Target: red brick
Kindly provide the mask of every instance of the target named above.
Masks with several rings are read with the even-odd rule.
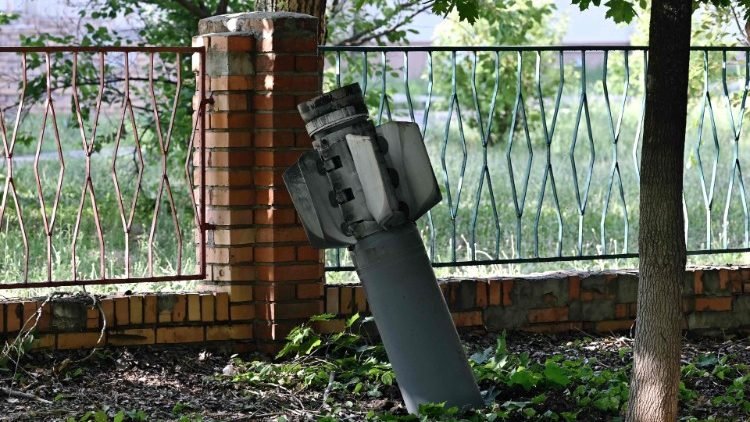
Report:
[[[9,333],[20,331],[22,324],[22,320],[23,316],[22,307],[20,303],[15,302],[13,303],[6,303],[6,332]]]
[[[745,295],[746,294],[750,294],[750,282],[746,282],[743,285]]]
[[[197,294],[187,294],[187,313],[188,321],[201,321],[201,306],[200,296]]]
[[[341,332],[346,329],[346,321],[343,319],[333,319],[335,320],[319,321],[314,323],[313,326],[318,333],[324,334],[328,334]]]
[[[296,56],[295,63],[295,70],[299,72],[309,72],[311,73],[315,72],[322,71],[323,67],[323,56]]]
[[[256,301],[270,302],[289,301],[294,301],[297,297],[297,285],[290,283],[264,283],[253,286]]]
[[[489,305],[493,306],[502,305],[502,285],[501,281],[497,280],[490,280],[489,285]]]
[[[89,330],[95,330],[100,328],[99,321],[100,311],[98,307],[91,307],[87,309],[87,315],[86,328]],[[48,313],[52,311],[49,309]],[[50,320],[51,320],[51,315],[49,316]]]
[[[285,242],[307,242],[307,237],[304,231],[301,227],[276,227],[274,228],[258,228],[256,234],[256,241],[260,243]]]
[[[629,308],[628,304],[621,303],[615,305],[615,318],[619,319],[623,319],[628,317],[628,308]]]
[[[125,326],[130,324],[129,316],[129,302],[128,297],[118,297],[114,299],[115,305],[115,321],[117,326]]]
[[[158,321],[157,308],[157,297],[154,295],[145,295],[143,304],[144,310],[144,316],[143,321],[147,324],[153,324]]]
[[[264,72],[290,72],[295,70],[295,57],[292,55],[283,55],[271,53],[262,53],[255,56],[255,71],[259,73]]]
[[[503,286],[503,305],[506,306],[512,305],[511,294],[511,293],[513,286],[513,280],[506,280],[502,282]]]
[[[130,324],[143,324],[143,296],[130,296],[129,299],[129,304]]]
[[[322,262],[323,256],[323,251],[309,246],[297,246],[297,260],[302,261],[313,261],[318,263]]]
[[[315,280],[319,279],[323,276],[324,270],[323,266],[318,263],[313,265],[299,265],[281,266],[259,265],[256,267],[258,280],[263,281],[292,281]]]
[[[225,321],[229,320],[229,294],[222,292],[216,293],[214,298],[215,306],[215,317],[216,321]]]
[[[249,188],[233,188],[231,192],[227,188],[217,187],[206,188],[206,204],[210,206],[250,206],[255,204],[255,187]],[[218,221],[232,221],[230,216],[218,212],[212,218]],[[250,218],[250,223],[252,223],[252,215],[243,210],[239,210],[234,213],[239,214],[244,218]],[[196,199],[200,198],[199,192],[196,192]]]
[[[237,35],[219,35],[209,36],[208,46],[210,50],[236,52],[251,52],[255,51],[256,42],[255,42],[254,38],[239,34]]]
[[[76,332],[74,333],[59,333],[57,336],[57,348],[62,350],[71,349],[93,348],[100,345],[99,341],[100,333],[98,332],[83,332],[85,333]],[[102,339],[102,343],[106,342],[106,337]]]
[[[206,211],[206,219],[207,223],[219,226],[223,226],[239,224],[252,224],[253,220],[253,210],[249,209],[220,209],[208,208]]]
[[[486,308],[488,304],[488,283],[482,280],[478,280],[476,284],[476,288],[475,305],[480,308]]]
[[[115,325],[114,310],[114,301],[111,299],[104,299],[100,302],[102,310],[102,315],[103,322],[106,322],[107,327],[112,327]]]
[[[567,321],[569,312],[568,307],[553,307],[555,308],[533,309],[529,310],[527,317],[530,323],[553,322],[558,322]]]
[[[136,329],[115,330],[108,332],[107,343],[110,345],[118,346],[133,345],[149,345],[155,343],[155,332],[154,328],[138,328]]]
[[[260,210],[256,210],[253,217],[255,224],[262,225],[276,224],[277,225],[284,225],[295,224],[297,219],[296,213],[293,209],[287,208],[289,209],[269,208],[271,209]],[[291,229],[295,232],[293,235],[294,240],[303,241],[297,229]],[[269,241],[267,237],[262,240],[258,239],[258,241]],[[305,241],[307,239],[303,230],[302,233]],[[266,231],[264,234],[269,235]]]
[[[464,312],[452,313],[453,320],[456,327],[474,327],[483,326],[483,320],[481,311],[470,311],[468,312]]]
[[[634,302],[634,303],[629,304],[629,309],[628,314],[630,318],[635,318],[637,315],[637,303]]]
[[[316,92],[320,89],[321,79],[319,75],[313,74],[309,75],[291,74],[267,74],[265,75],[257,75],[254,83],[258,90],[269,90],[284,92]]]
[[[255,171],[255,182],[256,186],[269,187],[284,187],[283,177],[284,170],[278,169],[271,169],[267,170],[259,170]]]
[[[206,119],[208,120],[207,129],[252,129],[256,127],[255,113],[244,111],[236,111],[216,112],[207,113]]]
[[[206,252],[206,262],[210,264],[229,264],[248,263],[253,262],[253,247],[249,246],[236,246],[232,247],[219,248],[215,247],[207,247]]]
[[[253,96],[252,102],[254,110],[264,111],[268,111],[272,110],[277,111],[291,111],[295,110],[298,103],[294,95],[273,95],[269,91],[269,93],[257,95]]]
[[[360,286],[353,288],[354,294],[354,300],[355,312],[363,313],[367,313],[368,305],[364,288]]]
[[[211,265],[211,279],[214,281],[251,281],[255,280],[256,273],[255,268],[249,264],[245,266],[237,265]],[[233,297],[232,301],[237,301]]]
[[[720,289],[722,290],[726,290],[728,285],[729,279],[729,271],[726,269],[719,269],[719,281]]]
[[[292,204],[291,196],[285,188],[267,188],[265,189],[261,188],[256,190],[256,204],[259,205],[282,206],[291,206]]]
[[[250,151],[223,151],[209,150],[206,154],[206,166],[209,167],[222,168],[229,167],[233,168],[246,167],[250,167],[254,165],[254,153]],[[199,165],[199,154],[194,154],[194,164]],[[207,169],[207,174],[210,174],[211,169]],[[207,185],[212,179],[207,178]],[[238,177],[246,177],[243,173]],[[233,172],[232,177],[237,177]]]
[[[181,322],[185,321],[187,313],[187,297],[183,294],[176,295],[175,303],[172,309],[172,316],[171,318],[173,322]]]
[[[326,310],[324,311],[329,314],[336,315],[340,314],[339,300],[340,298],[340,290],[338,286],[333,287],[325,287],[326,294],[325,305]]]
[[[311,36],[307,37],[297,36],[298,37],[281,38],[277,37],[269,38],[262,38],[257,40],[256,45],[256,50],[260,52],[293,53],[313,53],[317,52],[318,42],[317,38]]]
[[[234,111],[246,111],[250,110],[250,103],[249,96],[243,93],[216,93],[212,95],[213,104],[211,104],[209,109],[211,112]]]
[[[695,311],[732,311],[732,297],[695,297]]]
[[[229,325],[222,325],[218,326],[206,326],[206,341],[226,341],[231,339],[231,333]]]
[[[255,89],[255,76],[234,75],[232,76],[228,76],[210,77],[208,81],[208,87],[210,91],[245,91]]]
[[[353,291],[351,287],[342,286],[340,289],[340,312],[345,315],[349,315],[354,313],[354,298]]]
[[[696,270],[694,273],[694,294],[697,295],[701,295],[704,293],[703,286],[702,275],[703,277],[703,271],[701,270]]]
[[[305,129],[305,124],[298,111],[294,110],[286,111],[279,111],[275,109],[271,112],[263,113],[259,112],[255,114],[254,127],[260,129],[271,129],[275,128],[294,129]]]
[[[214,298],[213,294],[204,294],[200,296],[201,300],[201,320],[205,322],[210,322],[214,321],[215,317],[215,307]]]
[[[205,130],[205,136],[206,148],[246,148],[254,146],[254,132],[248,128],[246,129],[239,129],[235,128],[230,131]],[[196,144],[200,139],[196,137]]]
[[[156,331],[156,343],[183,343],[200,342],[204,340],[204,327],[200,326],[196,326],[194,327],[159,327]]]
[[[205,183],[207,187],[244,187],[248,188],[254,186],[253,175],[251,169],[229,170],[222,168],[207,168],[205,171],[206,182]],[[195,168],[193,178],[195,185],[200,185],[202,179],[200,170]]]
[[[323,311],[323,305],[322,301],[313,301],[309,302],[285,303],[271,303],[267,305],[270,312],[270,320],[296,319],[307,319],[311,316],[321,314]]]
[[[253,141],[253,146],[260,148],[279,148],[295,146],[296,132],[299,131],[284,130],[281,128],[274,128],[274,130],[267,130],[261,129],[254,132]],[[310,147],[309,143],[305,146]]]
[[[297,292],[296,297],[299,299],[319,299],[323,297],[324,289],[324,283],[320,282],[315,282],[313,283],[302,283],[297,285]]]
[[[275,247],[260,247],[255,249],[255,262],[286,262],[295,261],[296,257],[295,251],[295,247],[291,246],[279,246]]]
[[[580,290],[581,282],[579,276],[569,276],[567,280],[568,280],[568,290],[569,290],[568,294],[569,300],[578,300],[580,297]]]
[[[33,341],[32,346],[33,349],[50,349],[55,348],[56,338],[57,336],[54,334],[41,334],[43,335],[36,336]]]
[[[260,150],[256,152],[255,161],[255,165],[259,167],[278,168],[285,169],[292,165],[296,164],[303,151],[280,151]]]
[[[252,320],[255,316],[255,307],[250,304],[230,304],[230,316],[232,321],[237,321]]]

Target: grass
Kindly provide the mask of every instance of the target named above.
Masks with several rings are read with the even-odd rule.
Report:
[[[614,125],[623,114],[617,147],[612,141],[609,117],[603,91],[602,62],[588,60],[586,87],[592,136],[589,140],[585,113],[577,126],[582,73],[574,54],[566,57],[560,107],[549,149],[559,204],[555,206],[551,177],[544,181],[547,153],[540,105],[535,95],[533,62],[524,61],[522,91],[529,134],[528,145],[521,116],[511,131],[506,110],[496,110],[493,119],[489,119],[491,93],[486,89],[477,93],[484,124],[494,120],[487,146],[483,145],[471,88],[457,91],[459,108],[449,113],[450,72],[438,67],[450,53],[434,53],[436,68],[425,141],[444,200],[418,222],[430,254],[437,263],[543,257],[586,255],[637,252],[639,179],[632,153],[639,149],[636,129],[642,115],[641,56],[632,54],[630,97],[622,107],[622,68],[619,56],[610,58],[608,81]],[[710,88],[715,115],[718,156],[714,149],[710,119],[699,131],[701,92],[692,91],[686,154],[685,195],[688,226],[688,250],[747,247],[749,220],[736,175],[732,195],[727,195],[733,168],[733,138],[729,110],[722,97],[720,68],[710,67]],[[173,150],[169,170],[183,242],[183,256],[179,259],[171,213],[163,199],[153,241],[148,237],[161,175],[158,151],[144,147],[144,176],[130,234],[131,272],[134,276],[147,275],[148,247],[152,245],[154,274],[174,274],[179,261],[186,272],[195,266],[191,210],[183,164],[184,150]],[[66,165],[50,250],[52,279],[70,279],[73,275],[73,255],[78,262],[77,278],[101,278],[99,245],[89,198],[85,202],[75,255],[71,246],[85,172],[79,132],[69,113],[57,112]],[[34,175],[33,156],[42,126],[42,106],[36,105],[24,119],[16,151],[15,180],[29,244],[29,280],[47,280],[47,244]],[[125,235],[111,171],[114,148],[114,134],[120,115],[114,110],[107,110],[97,136],[98,153],[93,156],[91,170],[105,241],[105,269],[108,277],[122,277],[125,272]],[[369,69],[367,99],[376,121],[390,117],[397,120],[410,120],[399,53],[389,54],[390,72],[386,73],[384,92],[382,73]],[[593,269],[635,267],[637,259],[620,259],[572,262],[530,263],[440,268],[436,270],[439,277],[520,274],[563,269]],[[12,203],[0,227],[0,279],[7,283],[25,280],[23,241]],[[131,131],[127,125],[116,164],[126,217],[132,204],[138,168]],[[52,127],[48,120],[41,150],[44,155],[39,167],[47,217],[51,215],[59,169]],[[411,75],[409,85],[415,120],[421,123],[425,113],[426,77]],[[554,67],[544,70],[545,114],[550,131],[557,77]],[[729,262],[739,264],[749,262],[744,253],[690,257],[690,264]],[[361,55],[353,54],[351,62],[343,61],[342,84],[359,80]],[[156,145],[147,115],[138,114],[143,145]],[[352,265],[345,251],[327,251],[327,265]],[[512,104],[516,87],[500,87],[498,104]],[[329,272],[328,282],[353,281],[353,273]],[[122,288],[190,288],[190,283],[159,284]],[[465,75],[471,75],[472,60],[458,60]],[[731,84],[734,116],[738,116],[737,87]],[[695,150],[699,132],[704,137],[699,161]],[[741,159],[749,141],[744,135],[738,143]],[[620,178],[611,179],[616,154]],[[335,75],[328,72],[327,87],[335,86]],[[479,54],[479,61],[492,60],[493,54]],[[381,93],[386,92],[390,101],[381,107]],[[483,75],[480,87],[492,86]],[[110,291],[112,287],[97,287],[92,289]],[[23,294],[37,294],[40,290],[29,290]],[[420,61],[412,57],[412,69]],[[725,207],[728,225],[723,227]],[[698,177],[701,166],[706,178]]]
[[[106,116],[98,129],[97,150],[91,157],[90,172],[104,244],[102,252],[89,189],[81,210],[78,234],[75,233],[86,175],[86,163],[77,126],[66,113],[58,115],[58,125],[63,153],[64,173],[60,185],[58,207],[54,208],[61,167],[50,120],[46,123],[38,169],[47,222],[53,228],[49,246],[35,176],[35,154],[42,122],[34,118],[37,105],[24,120],[20,130],[21,136],[14,154],[14,181],[23,220],[24,231],[20,227],[15,205],[10,195],[0,231],[0,280],[6,283],[80,279],[125,278],[126,256],[130,259],[130,278],[178,274],[195,274],[197,270],[192,206],[184,168],[184,149],[174,148],[170,151],[167,170],[182,242],[180,246],[166,189],[162,195],[153,239],[150,235],[162,176],[160,153],[153,147],[155,139],[145,120],[139,120],[139,132],[144,164],[140,165],[131,128],[126,127],[115,158],[114,134],[117,126],[111,115]],[[91,286],[86,290],[99,293],[127,290],[181,290],[194,288],[195,282],[127,284],[117,286]],[[36,296],[48,293],[50,289],[30,288],[11,292],[25,296]],[[132,209],[133,214],[127,255],[125,230]],[[112,173],[113,160],[123,209],[122,213]],[[6,170],[4,161],[1,165],[0,183],[5,184]],[[142,167],[141,187],[137,188],[138,170]],[[80,290],[79,286],[53,290]],[[28,252],[24,246],[24,232],[27,236]],[[101,270],[102,258],[104,262],[104,275]],[[28,258],[28,274],[24,267]],[[153,254],[149,260],[149,246]],[[138,188],[138,200],[134,200]],[[48,252],[51,259],[48,267]]]
[[[485,148],[476,123],[477,113],[471,92],[458,92],[462,121],[455,110],[450,114],[446,96],[450,81],[435,80],[433,84],[443,90],[434,93],[427,123],[425,141],[444,200],[431,211],[431,224],[426,217],[418,223],[431,256],[438,262],[547,257],[566,256],[637,252],[639,194],[637,169],[633,155],[634,149],[640,157],[640,140],[636,130],[642,114],[642,83],[638,76],[638,56],[631,58],[631,85],[627,102],[622,106],[622,74],[617,75],[614,59],[610,60],[609,89],[614,128],[622,111],[623,116],[617,146],[613,143],[610,123],[603,91],[600,63],[589,64],[587,71],[587,97],[592,136],[589,143],[585,112],[575,128],[580,96],[580,69],[573,63],[566,64],[566,77],[556,126],[549,149],[559,204],[559,219],[550,177],[544,182],[547,151],[540,108],[533,85],[523,91],[528,122],[530,157],[521,116],[515,130],[498,130],[495,125],[490,132],[490,142]],[[733,190],[727,207],[727,201],[733,168],[733,132],[718,70],[713,68],[708,72],[713,83],[709,87],[715,119],[718,155],[715,150],[711,121],[707,112],[704,125],[700,127],[702,92],[693,92],[689,109],[685,161],[685,203],[687,211],[687,244],[689,250],[696,250],[747,247],[747,214],[742,206],[747,202],[740,194],[739,177],[735,176]],[[558,263],[529,263],[435,269],[439,276],[472,276],[529,273],[564,269],[592,269],[636,267],[636,259],[619,259]],[[748,263],[746,253],[692,256],[689,264]],[[544,102],[547,125],[551,129],[555,90],[546,93]],[[392,105],[395,119],[411,119],[405,103]],[[394,99],[396,93],[403,93],[403,84],[395,77],[386,91]],[[350,281],[355,277],[348,273],[328,273],[330,282]],[[486,128],[490,94],[479,94],[488,101],[479,102]],[[749,147],[750,139],[739,137],[740,169],[743,164],[742,153]],[[731,93],[735,120],[739,114],[738,93],[736,89]],[[378,98],[382,86],[372,82],[369,95]],[[335,250],[327,254],[329,266],[338,263]],[[341,265],[350,265],[351,260],[339,251]],[[416,110],[417,122],[421,123],[424,107],[420,105]],[[508,162],[508,143],[512,131],[513,146],[510,150],[511,167]],[[696,150],[699,133],[702,137],[700,160]],[[594,157],[590,177],[587,169],[593,152]],[[616,156],[619,173],[612,175]],[[588,176],[592,180],[586,197],[586,187]],[[487,172],[482,172],[486,152]],[[714,181],[712,177],[714,158],[716,162]],[[705,180],[699,177],[702,165]],[[527,72],[533,72],[533,66],[526,66]]]

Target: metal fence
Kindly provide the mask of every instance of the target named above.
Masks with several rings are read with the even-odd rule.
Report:
[[[194,146],[202,145],[203,129],[201,124],[205,100],[204,83],[189,70],[191,55],[204,55],[203,49],[175,47],[0,47],[0,60],[11,63],[11,73],[0,75],[0,91],[4,102],[0,106],[0,135],[2,139],[0,225],[0,289],[203,279],[205,274],[204,208],[198,206],[204,194],[203,182],[194,190],[194,171],[203,171],[203,166],[193,164]],[[191,104],[198,82],[197,111],[192,111]],[[198,148],[197,161],[203,160],[203,148]]]
[[[603,46],[565,46],[553,47],[321,47],[326,61],[326,89],[357,81],[363,87],[374,121],[409,120],[420,125],[445,200],[418,223],[435,267],[629,258],[637,258],[639,154],[642,136],[647,49],[643,47]],[[689,255],[750,251],[748,203],[742,169],[750,140],[742,132],[750,74],[748,48],[695,47],[692,53],[690,76],[690,99],[686,146],[684,207]],[[338,250],[327,254],[327,271],[352,270],[347,252]]]

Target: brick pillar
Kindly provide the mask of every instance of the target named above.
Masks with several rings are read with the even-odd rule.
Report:
[[[295,162],[301,153],[312,147],[296,108],[297,104],[320,94],[322,63],[317,51],[317,18],[301,14],[256,12],[218,16],[201,20],[195,43],[206,47],[207,96],[213,101],[207,108],[206,146],[207,256],[207,279],[202,287],[216,291],[227,291],[230,296],[230,314],[232,321],[253,320],[253,336],[259,349],[270,351],[276,349],[292,327],[323,311],[324,269],[321,252],[310,247],[282,180],[282,172]]]

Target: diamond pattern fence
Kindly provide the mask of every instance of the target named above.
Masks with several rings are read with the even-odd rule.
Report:
[[[205,98],[202,81],[190,70],[192,55],[203,56],[203,49],[163,47],[1,47],[0,60],[16,64],[14,73],[0,76],[0,134],[2,141],[2,162],[0,166],[0,247],[4,253],[0,263],[0,289],[204,279],[203,255],[205,251],[202,202],[203,186],[194,187],[194,171],[202,171],[202,120]],[[197,110],[193,111],[193,97],[196,92]]]
[[[419,222],[434,267],[637,258],[638,185],[648,53],[645,47],[595,46],[532,47],[320,47],[326,58],[326,89],[359,81],[376,122],[403,120],[416,122],[420,127],[445,199]],[[692,255],[750,251],[748,241],[748,205],[742,167],[747,159],[749,138],[742,131],[750,78],[749,49],[727,47],[695,47],[692,54],[689,113],[686,146],[684,207],[688,250]],[[328,271],[353,269],[346,251],[338,250],[327,253]]]

